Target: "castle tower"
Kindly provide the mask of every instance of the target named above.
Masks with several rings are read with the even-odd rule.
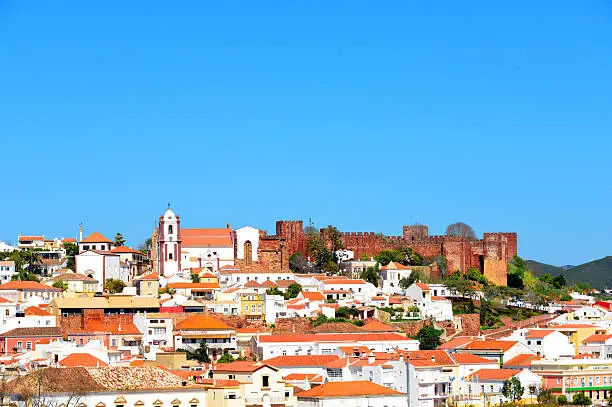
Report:
[[[414,224],[416,225],[403,226],[403,237],[406,242],[414,242],[422,240],[428,237],[428,226],[422,225]]]
[[[181,271],[181,250],[180,227],[180,217],[177,215],[168,207],[163,216],[160,217],[157,238],[157,254],[158,268],[160,275],[167,277],[175,274]]]

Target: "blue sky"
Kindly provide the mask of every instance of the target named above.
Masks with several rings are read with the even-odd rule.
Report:
[[[608,1],[414,2],[328,1],[238,1],[169,3],[160,1],[100,2],[66,1],[42,2],[0,1],[0,136],[2,141],[3,185],[1,240],[16,240],[17,233],[75,237],[81,221],[87,233],[97,230],[110,237],[120,230],[135,247],[148,236],[169,201],[182,218],[183,226],[204,227],[251,225],[273,231],[276,219],[312,219],[316,226],[333,224],[346,231],[372,231],[400,235],[402,225],[418,222],[430,225],[430,233],[441,234],[452,221],[467,221],[479,234],[486,231],[518,231],[521,256],[557,264],[575,264],[612,254],[611,180],[612,86],[612,6]]]

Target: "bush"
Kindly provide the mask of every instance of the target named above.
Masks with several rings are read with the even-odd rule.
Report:
[[[567,405],[568,403],[568,399],[566,395],[559,395],[557,398],[557,403],[560,405]]]

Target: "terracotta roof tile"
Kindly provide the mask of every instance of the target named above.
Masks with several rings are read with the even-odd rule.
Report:
[[[281,367],[304,366],[310,367],[311,366],[324,366],[340,358],[338,355],[309,355],[305,356],[299,355],[290,355],[286,356],[279,356],[262,361],[264,363],[273,366]]]
[[[606,341],[611,338],[612,338],[612,334],[594,334],[589,336],[582,341],[584,343],[602,343]]]
[[[480,356],[468,353],[455,353],[450,356],[459,364],[495,364],[498,362],[488,359],[484,358]]]
[[[531,361],[538,360],[542,359],[542,356],[533,354],[519,354],[511,359],[506,361],[503,365],[504,368],[529,368],[531,365]]]
[[[253,372],[267,366],[275,370],[279,370],[272,366],[266,363],[259,362],[245,361],[235,361],[230,363],[220,363],[216,365],[215,371],[222,372]]]
[[[267,343],[290,342],[347,342],[354,343],[360,341],[392,341],[396,340],[401,341],[411,340],[410,339],[397,333],[338,333],[334,334],[330,333],[323,333],[319,334],[287,335],[275,335],[261,336],[258,342]]]
[[[466,345],[463,349],[476,350],[498,350],[507,351],[517,344],[517,341],[488,340],[477,340],[471,342]]]
[[[181,289],[204,290],[213,290],[220,289],[219,283],[201,283],[179,282],[173,282],[167,284],[168,287],[176,289]]]
[[[110,243],[112,244],[113,242],[98,232],[94,232],[88,236],[81,241],[80,243]]]
[[[231,246],[233,245],[232,234],[232,230],[229,228],[181,228],[180,233],[180,239],[181,237],[183,247],[220,247]]]
[[[306,381],[306,380],[311,383],[323,383],[323,378],[321,375],[314,373],[292,373],[282,378],[285,381]]]
[[[455,361],[451,358],[447,352],[443,350],[419,350],[417,351],[411,351],[407,352],[411,364],[415,366],[441,366],[456,365]]]
[[[226,324],[221,320],[217,318],[207,315],[202,315],[196,314],[188,317],[182,321],[176,324],[176,329],[181,330],[233,330],[233,328]]]
[[[59,365],[63,367],[95,367],[108,366],[108,364],[88,353],[73,353],[59,361]]]
[[[51,314],[45,310],[42,309],[36,306],[29,306],[31,307],[27,307],[24,311],[25,315],[36,316],[51,316]]]
[[[53,291],[58,292],[63,290],[61,289],[46,285],[39,282],[33,281],[21,281],[15,280],[0,285],[0,290],[16,290],[39,291]]]
[[[380,268],[381,271],[388,270],[410,270],[410,267],[408,266],[402,265],[401,263],[391,262],[387,264],[387,265]]]
[[[348,381],[344,382],[328,382],[305,391],[301,392],[297,395],[298,399],[303,398],[316,398],[316,399],[332,397],[358,397],[378,395],[401,396],[405,396],[405,394],[369,381]]]
[[[516,369],[481,369],[465,377],[468,381],[473,379],[481,381],[503,381],[508,380],[519,373]]]
[[[361,327],[366,331],[385,332],[394,332],[398,329],[394,327],[389,325],[384,324],[381,322],[377,320],[371,320]]]
[[[553,330],[545,330],[537,329],[539,330],[533,329],[531,329],[527,331],[526,338],[533,339],[542,339],[551,334],[557,331]]]
[[[325,298],[322,293],[315,291],[303,291],[299,294],[303,297],[311,301],[325,301]]]

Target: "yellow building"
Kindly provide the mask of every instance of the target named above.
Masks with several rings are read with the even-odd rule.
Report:
[[[92,298],[97,291],[98,281],[92,278],[82,274],[75,273],[71,271],[67,271],[56,276],[56,277],[43,281],[43,284],[50,286],[61,281],[66,288],[63,294],[64,297],[82,297],[84,294]]]
[[[566,324],[557,326],[550,327],[562,333],[568,337],[570,342],[574,345],[575,350],[575,354],[577,355],[584,339],[594,334],[606,334],[606,329],[596,326],[588,324]]]
[[[246,293],[242,293],[240,296],[240,310],[241,315],[245,316],[249,320],[265,320],[264,300],[264,296],[262,294]]]
[[[158,273],[154,272],[135,279],[133,284],[136,285],[139,295],[144,296],[152,296],[157,297],[159,289],[159,278]]]

